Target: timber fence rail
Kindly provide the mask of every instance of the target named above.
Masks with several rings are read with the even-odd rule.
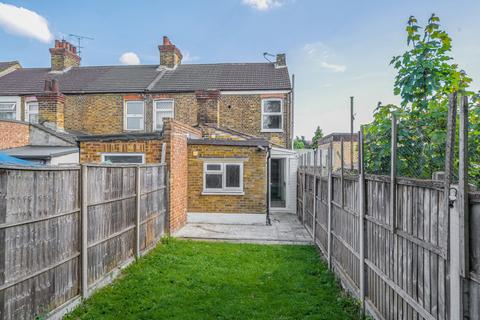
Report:
[[[38,316],[57,318],[95,290],[112,280],[118,273],[119,269],[125,266],[154,246],[164,233],[167,225],[167,170],[165,164],[149,165],[90,165],[59,167],[0,167],[0,276],[0,319],[33,319]]]

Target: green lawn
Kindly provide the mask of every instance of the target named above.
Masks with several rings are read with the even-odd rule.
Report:
[[[142,258],[124,271],[121,279],[99,291],[65,318],[68,319],[237,319],[358,319],[358,308],[354,301],[343,295],[334,277],[320,260],[317,251],[312,246],[294,246],[235,244],[213,242],[198,242],[167,239],[147,256]]]

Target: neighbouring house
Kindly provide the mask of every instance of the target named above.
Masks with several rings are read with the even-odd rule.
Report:
[[[59,132],[38,124],[6,119],[0,119],[0,150],[1,152],[19,159],[27,160],[31,163],[50,165],[56,165],[79,164],[79,148],[75,136],[65,132]]]
[[[331,148],[333,156],[332,161],[332,169],[335,171],[341,169],[342,165],[341,155],[342,151],[342,143],[343,145],[343,163],[344,169],[358,169],[358,136],[357,132],[352,135],[349,133],[331,133],[318,140],[317,150],[322,151],[322,166],[327,167],[327,154]]]
[[[66,41],[55,41],[54,47],[50,49],[51,65],[45,68],[21,68],[18,63],[0,75],[0,119],[9,119],[44,127],[61,135],[74,136],[79,150],[80,163],[156,163],[165,157],[170,173],[170,209],[182,212],[171,217],[172,230],[183,224],[186,216],[184,211],[208,213],[265,213],[269,210],[295,211],[295,197],[290,196],[288,190],[296,190],[296,153],[291,150],[293,134],[293,111],[292,88],[284,54],[278,54],[275,62],[245,63],[183,64],[181,51],[165,36],[159,48],[159,64],[123,66],[82,66],[75,47]],[[3,129],[1,133],[15,139],[10,131]]]

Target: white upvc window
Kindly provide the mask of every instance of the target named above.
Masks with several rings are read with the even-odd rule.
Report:
[[[144,101],[125,101],[125,105],[124,128],[127,131],[135,131],[144,130]]]
[[[145,154],[143,153],[102,153],[101,155],[101,159],[102,163],[111,164],[141,164],[145,163]]]
[[[16,120],[20,120],[20,98],[18,97],[0,97],[0,119]]]
[[[202,194],[208,195],[209,194],[225,194],[242,195],[244,194],[243,187],[243,162],[233,161],[226,161],[222,162],[216,161],[204,161],[203,190]]]
[[[39,106],[37,101],[29,101],[31,102],[27,102],[25,106],[25,121],[31,123],[38,123],[38,120]]]
[[[261,123],[262,132],[283,132],[283,99],[263,99],[262,102],[262,125]]]
[[[155,100],[153,104],[154,106],[153,128],[156,130],[161,131],[163,128],[163,120],[167,118],[174,118],[174,100],[172,99],[163,99],[161,100]]]

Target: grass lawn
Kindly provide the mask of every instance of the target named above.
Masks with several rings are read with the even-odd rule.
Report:
[[[149,254],[130,266],[124,271],[121,279],[99,291],[65,318],[70,319],[240,319],[359,319],[356,303],[343,295],[334,277],[320,260],[317,251],[312,246],[296,246],[237,244],[214,242],[202,242],[167,239]]]

